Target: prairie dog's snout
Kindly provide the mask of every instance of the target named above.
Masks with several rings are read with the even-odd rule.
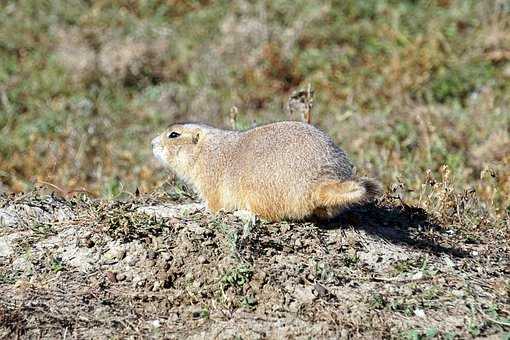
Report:
[[[158,160],[158,161],[164,165],[167,165],[165,161],[164,153],[164,149],[161,143],[161,136],[156,136],[158,137],[153,138],[151,142],[153,154]]]

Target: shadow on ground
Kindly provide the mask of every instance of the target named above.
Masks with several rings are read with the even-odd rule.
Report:
[[[443,253],[457,257],[464,257],[469,256],[469,252],[450,244],[451,240],[448,240],[443,226],[422,208],[410,206],[402,202],[398,205],[392,205],[385,202],[381,203],[370,203],[350,208],[333,220],[328,222],[314,222],[322,230],[337,229],[341,229],[350,226],[381,238],[395,244],[406,245],[426,251],[438,254]]]

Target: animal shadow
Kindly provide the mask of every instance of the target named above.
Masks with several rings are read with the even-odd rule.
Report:
[[[405,245],[420,249],[437,254],[443,253],[457,257],[464,257],[469,256],[469,252],[452,245],[442,245],[451,242],[447,237],[443,231],[443,227],[429,214],[423,209],[418,207],[414,207],[401,202],[397,205],[386,202],[379,203],[369,203],[364,205],[354,206],[346,210],[333,220],[326,222],[314,222],[320,229],[339,229],[351,226],[381,238],[395,244]]]

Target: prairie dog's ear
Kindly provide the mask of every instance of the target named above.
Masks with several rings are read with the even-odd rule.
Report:
[[[199,140],[200,136],[200,132],[199,134],[198,132],[194,134],[193,137],[192,142],[195,144],[197,144]]]

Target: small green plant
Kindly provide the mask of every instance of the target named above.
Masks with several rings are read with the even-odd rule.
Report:
[[[420,340],[424,338],[424,337],[421,331],[420,330],[412,329],[414,330],[410,330],[404,333],[404,337],[409,340]]]
[[[257,304],[258,303],[255,297],[249,295],[242,298],[241,305],[242,306],[247,309],[253,309]]]
[[[494,76],[494,70],[491,64],[485,62],[479,63],[474,62],[469,64],[461,65],[457,65],[453,67],[444,67],[439,70],[431,86],[434,99],[440,102],[445,102],[454,99],[463,99]]]
[[[222,285],[224,290],[229,287],[242,288],[245,284],[249,282],[253,274],[253,269],[244,264],[241,264],[224,274],[221,280]]]
[[[114,199],[118,197],[122,194],[123,190],[123,186],[119,178],[115,177],[115,178],[109,180],[106,184],[103,192],[103,196],[108,199]]]
[[[372,295],[369,301],[369,306],[374,309],[382,310],[387,304],[387,302],[382,294],[378,293]]]
[[[467,326],[467,331],[474,337],[476,337],[480,335],[481,333],[481,329],[480,324],[474,322],[470,322]]]
[[[437,336],[439,332],[437,328],[433,327],[429,327],[425,333],[427,339],[431,339],[436,337]]]
[[[400,312],[406,316],[410,317],[410,316],[414,315],[414,311],[416,308],[416,304],[413,302],[407,301],[404,299],[399,298],[395,298],[388,303],[390,310],[397,312]]]
[[[56,234],[55,233],[55,231],[50,223],[38,223],[30,225],[30,227],[35,236],[45,237]]]
[[[64,270],[65,267],[64,266],[62,259],[58,257],[49,256],[48,261],[49,266],[51,271],[55,273],[59,272]]]
[[[211,223],[214,229],[218,230],[218,231],[226,236],[228,244],[228,248],[229,248],[232,255],[237,258],[238,257],[237,253],[237,249],[239,238],[237,229],[228,225],[221,220],[221,218],[217,218]]]
[[[358,263],[360,259],[357,255],[349,254],[342,258],[342,260],[345,266],[350,267],[354,267]]]
[[[204,319],[208,319],[210,314],[209,309],[206,307],[199,310],[194,311],[192,314],[193,318],[199,319],[198,318]]]
[[[427,288],[426,288],[422,295],[422,298],[425,300],[433,300],[437,298],[440,294],[440,291],[438,287],[436,286],[432,286]]]

